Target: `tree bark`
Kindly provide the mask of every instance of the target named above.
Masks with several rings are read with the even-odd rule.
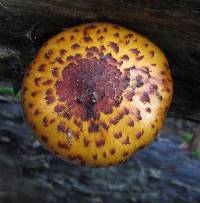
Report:
[[[167,57],[171,68],[174,82],[174,97],[172,106],[169,115],[181,117],[200,121],[200,93],[199,89],[200,85],[200,8],[200,2],[197,0],[188,0],[176,1],[170,0],[166,1],[152,0],[118,0],[88,0],[84,1],[80,0],[51,0],[47,1],[43,0],[0,0],[0,22],[1,26],[0,37],[0,80],[10,80],[14,82],[15,86],[20,86],[24,71],[44,41],[54,34],[60,31],[64,28],[85,22],[98,21],[105,21],[120,24],[138,32],[146,36],[157,44],[163,50]]]

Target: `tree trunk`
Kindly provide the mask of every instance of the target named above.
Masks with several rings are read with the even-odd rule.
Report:
[[[152,0],[118,0],[88,0],[84,1],[80,0],[47,0],[0,0],[0,22],[1,26],[0,37],[0,79],[14,81],[15,86],[20,86],[24,71],[41,45],[46,40],[52,35],[62,30],[63,28],[85,22],[98,21],[104,21],[116,23],[125,26],[138,32],[146,36],[156,43],[165,53],[169,61],[173,76],[175,93],[174,94],[173,104],[169,115],[193,119],[200,122],[200,93],[199,89],[200,85],[200,4],[199,0],[186,0],[178,1],[170,0],[166,1]]]

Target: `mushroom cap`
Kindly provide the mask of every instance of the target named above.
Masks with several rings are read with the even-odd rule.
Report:
[[[139,149],[142,148],[155,139],[163,124],[166,112],[171,102],[173,89],[171,76],[167,59],[159,48],[146,38],[137,33],[123,27],[117,25],[106,23],[90,23],[66,29],[49,40],[44,44],[26,72],[23,83],[22,100],[25,118],[33,130],[36,135],[46,148],[62,158],[76,164],[95,166],[107,166],[122,162]]]

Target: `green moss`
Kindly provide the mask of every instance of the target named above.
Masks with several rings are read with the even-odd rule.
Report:
[[[14,94],[13,88],[11,87],[0,87],[0,94],[7,96],[13,96]]]
[[[181,137],[183,142],[185,143],[189,143],[192,139],[193,138],[193,134],[189,132],[185,132],[182,136],[183,137]]]
[[[10,97],[14,100],[16,101],[20,101],[21,99],[21,90],[19,90],[17,94],[14,94],[14,89],[11,87],[2,86],[1,88],[0,86],[0,95],[2,95],[6,97]]]
[[[200,147],[198,147],[194,150],[192,151],[194,152],[192,152],[195,157],[199,159],[200,159]]]

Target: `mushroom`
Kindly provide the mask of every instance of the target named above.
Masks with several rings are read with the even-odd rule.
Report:
[[[36,135],[46,148],[62,158],[76,164],[92,166],[107,166],[122,162],[127,159],[135,152],[148,144],[155,139],[163,124],[166,113],[171,101],[173,92],[171,75],[167,59],[159,48],[146,38],[137,33],[117,25],[106,23],[90,23],[66,29],[49,40],[44,44],[26,72],[23,83],[23,87],[22,100],[25,118],[33,130]]]

